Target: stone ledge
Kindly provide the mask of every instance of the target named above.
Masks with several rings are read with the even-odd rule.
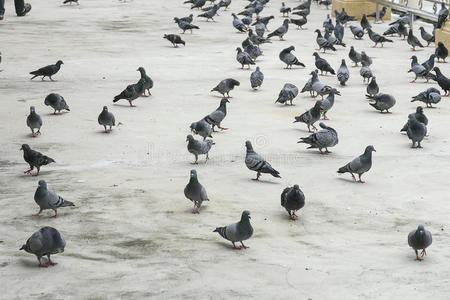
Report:
[[[370,14],[376,11],[376,4],[370,1],[358,0],[332,0],[332,16],[334,16],[334,11],[335,9],[339,12],[344,8],[348,15],[357,17],[356,19],[360,20],[363,14]],[[391,20],[391,10],[388,6],[385,17],[384,16],[383,20]],[[376,18],[368,18],[373,20]],[[380,9],[381,11],[382,5]]]

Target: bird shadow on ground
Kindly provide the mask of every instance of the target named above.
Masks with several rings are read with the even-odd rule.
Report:
[[[277,182],[271,181],[259,179],[260,180],[256,180],[253,178],[248,180],[251,182],[253,182],[267,184],[279,185],[281,183]]]
[[[337,176],[337,180],[343,181],[354,184],[361,184],[360,182],[356,181],[355,182],[352,178],[338,177]]]
[[[133,106],[133,107],[128,104],[125,104],[115,103],[111,106],[115,107],[126,108],[138,108],[138,106]]]
[[[62,115],[69,113],[67,112],[62,112],[54,114],[54,113],[51,112],[49,113],[44,114],[47,116],[56,116],[54,117]]]
[[[108,135],[113,134],[111,133],[115,130],[109,131],[109,128],[107,132],[106,132],[103,130],[95,131],[96,134],[103,135]]]
[[[18,260],[21,265],[25,267],[30,268],[36,269],[38,268],[38,264],[37,260],[33,260],[22,258]],[[44,263],[46,263],[47,260],[43,258],[42,261]]]
[[[238,250],[233,248],[232,247],[231,241],[229,244],[227,243],[222,242],[218,241],[216,241],[216,244],[219,245],[228,250],[234,251]],[[235,243],[236,245],[241,243]]]

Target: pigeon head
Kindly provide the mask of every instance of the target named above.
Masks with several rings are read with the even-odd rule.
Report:
[[[59,60],[56,62],[56,66],[57,64],[58,66],[64,64],[61,60]]]
[[[248,151],[252,151],[253,149],[251,142],[247,140],[245,143],[246,148]]]
[[[316,102],[314,106],[315,109],[320,109],[321,105],[322,102],[319,100],[317,101]]]
[[[193,178],[197,178],[197,171],[194,169],[193,168],[190,172],[190,177]]]
[[[47,188],[47,184],[45,180],[39,180],[38,184],[39,186],[40,187]]]
[[[246,210],[245,209],[242,213],[241,217],[241,221],[246,220],[247,220],[251,219],[250,215],[250,211]]]
[[[29,151],[31,149],[29,145],[27,144],[23,144],[20,149],[21,150],[25,151]]]
[[[416,108],[416,113],[421,113],[419,114],[423,113],[423,107],[419,106]]]
[[[256,71],[260,71],[260,67],[258,65],[256,68]]]
[[[242,49],[239,47],[237,47],[236,50],[239,54],[240,53],[242,52]]]
[[[429,60],[431,61],[435,61],[433,60],[437,57],[436,56],[435,54],[431,54]]]
[[[341,64],[345,66],[346,64],[346,63],[345,59],[342,59],[341,62]]]
[[[424,28],[422,26],[418,28],[421,30],[419,31],[424,32]]]
[[[291,46],[286,49],[289,51],[295,51],[295,47],[293,46]]]
[[[190,127],[191,131],[195,133],[196,131],[196,127],[197,129],[198,122],[194,122],[192,123],[191,123]]]
[[[316,56],[314,57],[319,58],[320,57],[318,53],[316,52],[314,52],[312,56]]]
[[[436,73],[437,75],[441,74],[441,72],[439,68],[438,67],[434,67],[433,69]]]
[[[231,102],[226,98],[222,98],[220,104],[221,105],[227,105],[225,104]]]
[[[375,148],[371,145],[370,145],[366,147],[365,152],[366,153],[376,152]]]
[[[175,23],[179,23],[180,19],[179,21],[179,18],[175,17],[174,19]]]
[[[108,112],[108,107],[106,106],[103,107],[103,112]]]
[[[142,74],[143,72],[145,75],[145,69],[142,67],[140,67],[136,70],[138,71]]]
[[[194,137],[190,134],[188,135],[187,136],[186,141],[193,141],[194,139]]]
[[[423,225],[419,225],[414,235],[417,242],[421,242],[425,240],[425,230]]]
[[[235,18],[237,18],[236,14],[234,13],[230,14]]]
[[[322,35],[319,29],[317,29],[313,32],[317,33],[318,37],[322,37]]]
[[[332,88],[330,92],[330,94],[337,95],[341,96],[340,92],[336,89],[334,88]]]
[[[30,106],[30,113],[35,113],[35,107],[34,106]]]
[[[438,48],[445,48],[444,44],[442,42],[438,42]]]
[[[296,184],[293,186],[294,190],[299,190],[299,186],[300,185]]]
[[[232,86],[239,86],[240,84],[240,82],[236,80],[232,79],[231,78],[230,82]]]
[[[285,26],[288,26],[289,22],[288,18],[287,20],[286,18],[283,22],[284,27]]]
[[[321,128],[325,129],[329,128],[324,124],[326,123],[320,122],[319,125]]]

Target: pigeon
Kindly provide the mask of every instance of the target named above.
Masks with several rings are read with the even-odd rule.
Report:
[[[329,94],[330,90],[331,92],[331,87],[327,85],[326,85],[318,80],[318,71],[314,71],[309,74],[312,75],[311,82],[311,86],[312,90],[322,97],[323,100],[323,96]]]
[[[436,104],[436,103],[440,102],[441,98],[440,92],[436,88],[430,87],[432,88],[429,88],[425,91],[420,93],[412,98],[411,102],[420,101],[421,101],[425,103],[427,107],[433,107],[432,104]]]
[[[150,89],[153,88],[153,80],[147,75],[145,69],[142,67],[140,67],[136,70],[139,71],[141,76],[140,80],[143,85],[143,96],[147,97],[146,92],[147,91],[149,97],[151,94]],[[139,86],[139,81],[138,84]]]
[[[393,43],[393,41],[382,36],[372,31],[372,29],[368,28],[367,29],[368,33],[371,40],[375,43],[373,47],[372,45],[372,48],[376,47],[378,43],[381,43],[382,47],[384,42],[389,42]]]
[[[449,12],[447,8],[446,7],[446,2],[443,1],[441,4],[441,8],[439,12],[438,13],[438,19],[436,28],[439,29],[440,29],[445,22],[449,15]]]
[[[270,21],[270,20],[274,19],[274,16],[268,16],[266,17],[257,17],[256,21],[252,24],[251,24],[252,26],[258,24],[256,23],[261,23],[265,25],[266,29],[267,27],[267,26]]]
[[[63,235],[59,231],[54,228],[46,226],[47,227],[42,227],[39,231],[35,232],[19,250],[23,250],[29,253],[35,254],[39,262],[39,267],[48,267],[49,265],[53,266],[57,264],[51,260],[50,257],[52,254],[63,253],[66,245],[66,242]],[[48,259],[47,264],[42,264],[42,256],[47,256]]]
[[[438,42],[438,46],[435,51],[435,54],[439,62],[441,58],[445,63],[446,56],[447,57],[449,52],[448,50],[442,42]]]
[[[298,60],[291,52],[291,51],[295,51],[295,47],[293,46],[289,46],[291,47],[286,48],[281,51],[279,55],[279,59],[287,65],[285,68],[286,69],[292,68],[292,65],[298,65],[304,67],[306,66]]]
[[[242,66],[241,68],[243,69],[245,64],[246,65],[248,66],[248,69],[250,69],[250,65],[254,65],[255,63],[248,53],[244,52],[240,47],[237,47],[236,50],[237,52],[236,59]]]
[[[288,213],[291,220],[295,220],[297,216],[295,211],[299,210],[304,207],[305,203],[305,197],[303,192],[302,192],[297,184],[296,184],[292,187],[287,187],[282,191],[281,196],[281,206],[285,208]]]
[[[421,142],[427,133],[427,130],[426,125],[420,122],[416,119],[414,114],[410,114],[408,117],[407,134],[408,138],[411,139],[412,143],[412,148],[422,148],[421,143]]]
[[[24,174],[30,174],[32,170],[33,170],[35,166],[37,170],[37,172],[34,176],[38,176],[40,171],[40,167],[55,162],[55,160],[49,157],[44,155],[38,151],[32,150],[28,144],[23,144],[20,149],[21,150],[23,151],[23,157],[25,161],[29,164],[30,168],[29,170],[24,171]]]
[[[206,18],[206,21],[209,21],[211,19],[212,21],[216,21],[212,18],[216,15],[219,8],[219,7],[217,4],[211,7],[203,13],[197,16],[198,17]]]
[[[373,78],[373,74],[369,67],[363,62],[362,61],[362,66],[360,70],[360,74],[363,78],[363,83],[365,83],[367,78],[367,82],[369,82],[369,80],[372,76]]]
[[[311,5],[311,0],[308,0],[299,5],[293,8],[293,10],[298,10],[309,9]]]
[[[361,62],[365,64],[366,66],[370,66],[372,63],[372,59],[363,51],[361,51]]]
[[[318,34],[317,35],[316,41],[319,47],[319,49],[315,49],[319,51],[323,48],[324,54],[326,50],[329,50],[336,51],[336,49],[328,40],[323,37],[319,29],[317,29],[314,31]]]
[[[389,94],[379,93],[372,96],[370,95],[366,95],[367,98],[371,100],[375,101],[375,103],[368,103],[372,106],[377,110],[378,110],[382,113],[384,111],[386,111],[386,113],[389,113],[389,109],[393,107],[394,106],[396,102],[395,98],[391,95]]]
[[[300,115],[295,117],[295,119],[294,123],[297,122],[302,122],[306,124],[308,128],[308,132],[312,132],[310,128],[311,126],[314,130],[318,130],[317,129],[314,125],[314,123],[320,119],[321,111],[321,106],[322,102],[320,101],[316,101],[315,106],[304,113]]]
[[[327,29],[325,31],[324,37],[330,44],[334,45],[338,45],[344,47],[346,47],[346,44],[341,41],[332,35],[332,32],[334,32]]]
[[[431,54],[428,60],[423,63],[422,62],[422,66],[424,66],[427,71],[428,72],[429,72],[433,69],[434,65],[434,61],[436,57],[436,55],[435,54]]]
[[[345,86],[350,76],[350,74],[346,64],[345,59],[342,59],[341,64],[341,65],[338,70],[337,74],[337,78],[340,83],[341,86]]]
[[[42,120],[40,116],[35,112],[35,108],[36,107],[32,106],[30,108],[30,113],[27,117],[26,122],[28,127],[31,129],[32,133],[32,137],[36,137],[37,134],[41,134],[40,129],[42,125]],[[37,129],[37,131],[35,134],[34,130]]]
[[[394,21],[388,24],[390,25],[399,24],[397,23],[402,23],[406,25],[410,25],[409,22],[410,17],[409,13],[404,14],[401,18],[400,18],[395,21]]]
[[[302,18],[298,19],[290,19],[290,23],[294,24],[298,26],[297,29],[302,29],[302,30],[306,28],[301,27],[307,23],[307,18],[305,17]]]
[[[128,100],[130,107],[135,107],[136,106],[131,103],[142,95],[143,95],[145,91],[144,86],[144,80],[139,80],[138,83],[129,85],[118,95],[114,96],[113,103],[115,103],[122,99]]]
[[[355,39],[359,39],[360,41],[364,35],[364,31],[361,27],[357,26],[350,25],[350,29],[352,33],[353,34]]]
[[[346,12],[344,8],[343,7],[341,13],[337,12],[337,10],[334,10],[336,18],[337,19],[342,23],[340,24],[345,24],[350,21],[356,21],[356,18],[353,16],[349,16]]]
[[[282,5],[280,9],[280,13],[282,13],[283,17],[288,17],[290,12],[291,12],[291,8],[286,6],[284,2],[282,2]]]
[[[253,229],[250,223],[250,211],[246,210],[242,212],[242,215],[240,221],[236,223],[223,227],[218,227],[212,232],[217,232],[224,238],[232,242],[234,249],[239,250],[242,248],[246,249],[250,247],[244,245],[242,241],[248,240],[253,234]],[[236,247],[235,244],[236,242],[240,242],[242,246]]]
[[[190,23],[183,21],[178,18],[174,18],[175,23],[176,23],[183,32],[182,33],[184,34],[186,30],[190,30],[191,34],[192,33],[192,29],[200,29],[199,27]]]
[[[208,154],[211,148],[215,143],[211,140],[207,140],[203,141],[195,140],[193,136],[190,133],[187,137],[186,141],[188,142],[187,148],[189,152],[193,154],[195,156],[195,160],[194,164],[197,164],[198,159],[198,155],[201,155],[206,154],[206,162],[209,158]]]
[[[450,96],[450,79],[443,75],[438,67],[434,67],[433,70],[434,70],[436,74],[437,80],[438,85],[440,86],[442,90],[444,90],[446,94],[443,96]]]
[[[423,112],[423,107],[419,106],[416,109],[416,111],[413,115],[417,121],[424,124],[425,126],[428,125],[428,119]],[[407,122],[402,128],[400,131],[401,132],[407,132],[409,126],[409,122]],[[409,121],[409,116],[408,119]]]
[[[250,80],[252,89],[257,90],[255,89],[260,88],[264,80],[264,75],[260,70],[260,68],[261,67],[257,66],[255,71],[251,73]]]
[[[115,119],[114,115],[110,112],[108,111],[108,107],[106,106],[104,106],[102,112],[99,114],[98,119],[98,123],[103,126],[104,126],[105,133],[107,133],[112,130],[112,126],[115,126]],[[109,131],[107,130],[107,126],[109,126]]]
[[[417,79],[419,77],[425,77],[428,73],[429,71],[422,65],[418,63],[416,55],[411,57],[412,61],[412,66],[410,70],[408,70],[408,73],[413,72],[415,73],[415,79],[411,81],[410,82],[410,83],[414,83]]]
[[[431,233],[427,230],[425,230],[423,225],[419,225],[417,229],[412,231],[408,234],[408,245],[414,249],[416,256],[416,260],[420,261],[423,260],[423,256],[427,254],[426,252],[426,248],[429,247],[432,243],[432,237]],[[422,249],[421,256],[419,259],[418,249],[419,250]]]
[[[260,44],[267,43],[271,43],[271,41],[260,36],[254,34],[251,28],[249,28],[248,31],[248,37],[252,43],[259,47]]]
[[[385,36],[387,36],[397,34],[401,37],[403,36],[404,38],[408,35],[408,31],[405,25],[401,22],[399,23],[397,23],[389,27],[383,34]]]
[[[166,39],[171,42],[175,49],[176,48],[177,48],[179,44],[183,44],[181,45],[185,46],[185,41],[183,41],[179,35],[175,34],[164,34],[163,38]]]
[[[252,21],[252,16],[247,16],[243,18],[242,17],[242,22],[246,25],[248,26],[252,23],[253,19]]]
[[[350,51],[348,57],[349,55],[350,60],[351,60],[356,64],[353,66],[357,67],[359,62],[363,61],[362,60],[362,55],[355,50],[353,46],[351,46]]]
[[[322,100],[320,108],[322,115],[323,119],[325,120],[329,120],[326,115],[327,112],[333,107],[334,103],[334,99],[335,95],[341,95],[339,91],[338,91],[334,88],[332,88],[328,96],[323,100]]]
[[[44,104],[48,106],[50,106],[54,109],[54,113],[55,115],[57,111],[59,113],[62,111],[60,110],[65,110],[70,111],[69,107],[66,102],[64,98],[60,95],[55,93],[50,93],[52,94],[47,95],[44,101]]]
[[[340,20],[336,20],[336,25],[334,29],[334,34],[336,38],[337,39],[338,39],[340,43],[342,43],[345,31],[344,32],[344,28],[339,21]]]
[[[329,9],[329,5],[332,5],[332,0],[320,0],[319,3],[319,5],[325,5],[327,10]]]
[[[309,91],[311,96],[314,97],[314,92],[315,92],[312,88],[312,78],[310,78],[306,83],[301,91],[301,93],[303,93]],[[317,74],[317,70],[313,71]]]
[[[243,42],[243,45],[246,40],[248,43],[244,49],[245,52],[249,54],[250,58],[254,61],[258,58],[257,57],[261,56],[263,53],[258,46],[254,45],[248,38]]]
[[[288,100],[290,103],[290,105],[293,105],[292,102],[294,98],[298,95],[298,89],[295,85],[288,83],[286,83],[283,87],[283,89],[281,90],[277,99],[275,102],[276,103],[288,104]]]
[[[382,10],[380,11],[379,12],[379,20],[383,22],[383,20],[382,20],[384,17],[386,13],[387,7],[383,6]],[[376,17],[376,12],[370,14],[368,14],[367,17],[377,18]]]
[[[206,4],[206,0],[195,0],[192,2],[193,4],[191,7],[191,9],[197,8],[200,9]]]
[[[209,201],[209,199],[207,195],[206,190],[199,182],[197,176],[197,172],[194,168],[190,172],[190,179],[184,190],[184,193],[185,197],[194,203],[194,209],[193,213],[197,213],[198,214],[203,201]]]
[[[246,32],[248,29],[246,25],[235,15],[237,14],[232,13],[233,18],[233,22],[232,23],[234,28],[241,32]]]
[[[211,137],[212,139],[212,135],[211,135],[213,131],[211,125],[203,119],[202,120],[195,122],[191,123],[190,128],[192,133],[197,134],[203,137],[203,141],[204,140],[208,137]]]
[[[319,71],[320,69],[322,76],[324,71],[326,75],[329,71],[332,75],[335,75],[336,74],[334,70],[330,65],[325,59],[321,58],[317,52],[315,52],[314,51],[313,56],[315,56],[315,65]]]
[[[77,0],[66,0],[62,3],[65,4],[70,3],[71,6],[72,4],[73,3],[77,3],[75,4],[79,5],[79,1]]]
[[[272,175],[274,177],[281,178],[280,173],[276,170],[265,160],[257,153],[254,151],[252,145],[250,141],[246,141],[245,146],[246,144],[246,152],[245,163],[248,169],[257,172],[257,175],[255,180],[259,180],[261,173],[268,173]]]
[[[358,157],[354,159],[346,165],[340,168],[337,172],[341,174],[343,173],[347,173],[347,172],[351,174],[355,182],[356,180],[354,174],[358,174],[360,183],[364,183],[365,182],[361,180],[361,176],[366,172],[367,172],[371,169],[372,163],[372,152],[376,151],[372,145],[368,145],[365,149],[364,153]]]
[[[334,31],[335,27],[333,24],[333,22],[329,14],[327,14],[327,16],[324,22],[323,21],[323,26],[325,31]]]
[[[318,125],[323,129],[314,133],[307,137],[301,139],[298,143],[305,143],[311,145],[306,149],[318,148],[321,154],[326,154],[331,153],[327,148],[337,145],[338,141],[338,135],[335,129],[327,126],[321,121]],[[325,152],[321,151],[325,148]]]
[[[191,22],[192,24],[193,18],[193,14],[191,14],[187,17],[178,18],[179,21],[185,22],[190,24]]]
[[[263,23],[259,22],[257,24],[256,22],[255,29],[256,34],[259,38],[263,38],[266,28],[266,27]]]
[[[219,129],[223,130],[227,130],[228,128],[221,127],[221,123],[225,117],[226,117],[227,113],[226,103],[229,103],[229,100],[226,98],[222,98],[219,106],[217,109],[208,115],[204,117],[203,121],[204,120],[212,126],[212,131],[215,132],[214,128],[216,125]]]
[[[410,27],[407,39],[407,43],[412,46],[413,50],[414,52],[416,47],[424,48],[424,47],[416,36],[413,35],[413,32],[411,28]]]
[[[367,86],[366,91],[368,95],[372,96],[376,95],[379,91],[379,87],[376,81],[376,77],[374,75],[371,79],[370,83]]]
[[[64,200],[63,198],[51,190],[47,189],[47,184],[45,180],[41,180],[38,182],[38,186],[35,192],[34,197],[35,202],[39,205],[40,209],[38,213],[32,215],[35,216],[39,216],[42,211],[47,209],[51,209],[56,213],[52,218],[57,218],[57,209],[61,207],[76,206],[72,202]]]
[[[231,4],[231,0],[221,0],[218,5],[220,6],[218,7],[224,7],[224,10],[227,10],[228,6]]]
[[[268,38],[270,38],[274,36],[277,36],[281,39],[279,40],[284,40],[283,37],[287,32],[289,27],[289,20],[287,19],[286,18],[283,22],[282,26],[279,27],[274,31],[273,32],[268,34],[267,37]]]
[[[214,91],[216,91],[220,93],[225,97],[225,94],[227,94],[227,98],[231,98],[229,94],[230,91],[234,89],[235,86],[239,86],[240,84],[240,82],[236,80],[231,78],[227,78],[227,79],[222,80],[218,85],[211,90],[211,92]]]
[[[361,26],[363,29],[364,30],[371,29],[372,27],[366,16],[366,14],[362,14],[362,17],[360,22]]]
[[[51,81],[55,81],[52,78],[52,76],[56,74],[60,70],[61,66],[64,63],[60,60],[59,60],[53,65],[49,65],[39,69],[35,71],[30,72],[31,75],[35,75],[31,78],[32,81],[35,77],[42,76],[42,81],[43,81],[45,77],[49,77]]]
[[[422,39],[426,41],[428,46],[431,44],[429,43],[435,42],[435,36],[425,31],[424,27],[422,26],[420,27],[419,28],[421,32],[421,35]]]
[[[291,13],[297,15],[304,17],[307,17],[310,13],[310,8],[306,8],[302,10],[298,10]]]

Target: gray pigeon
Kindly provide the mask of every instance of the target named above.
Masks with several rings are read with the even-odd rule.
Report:
[[[378,43],[381,43],[382,48],[384,42],[389,42],[393,43],[393,41],[382,36],[374,32],[373,32],[371,28],[367,28],[367,31],[371,40],[375,43],[374,46],[371,47],[374,48],[376,47]]]
[[[194,209],[193,213],[197,213],[198,214],[203,201],[209,201],[205,188],[199,183],[197,176],[197,172],[194,168],[190,172],[190,179],[184,190],[184,193],[185,197],[192,201],[194,204]]]
[[[352,33],[353,34],[355,39],[359,39],[360,41],[364,35],[364,31],[361,27],[357,26],[350,25],[350,29]]]
[[[368,95],[372,96],[376,95],[379,91],[379,89],[378,85],[376,81],[376,77],[374,75],[371,79],[370,83],[367,86],[366,91]]]
[[[349,172],[352,176],[355,182],[356,180],[354,174],[358,174],[359,178],[359,182],[364,183],[361,179],[362,174],[363,174],[371,169],[372,163],[372,152],[376,151],[373,146],[369,145],[370,146],[367,146],[363,154],[354,159],[346,165],[340,168],[337,172],[343,174],[341,173],[345,173]]]
[[[213,131],[211,126],[208,122],[203,119],[202,120],[195,122],[191,123],[190,128],[192,132],[192,133],[197,134],[203,137],[203,139],[204,141],[207,137],[211,137],[212,139],[212,135],[211,135]]]
[[[407,39],[408,44],[412,46],[413,50],[414,52],[416,47],[424,48],[424,47],[419,40],[413,33],[412,28],[410,28],[409,31]]]
[[[250,69],[250,65],[254,65],[255,63],[248,53],[243,51],[242,50],[240,47],[237,47],[236,50],[237,51],[236,60],[243,66],[241,67],[243,70],[245,64],[246,65],[248,66],[248,69]]]
[[[246,141],[245,146],[246,144],[246,152],[245,163],[248,169],[257,172],[257,175],[255,180],[259,180],[261,173],[268,173],[275,177],[280,178],[281,178],[278,171],[276,170],[266,161],[257,153],[254,151],[252,145],[250,141]]]
[[[354,67],[358,66],[358,63],[362,61],[362,57],[361,54],[356,51],[353,46],[351,46],[350,51],[348,57],[349,55],[350,60],[351,60],[355,63]]]
[[[446,21],[449,15],[449,12],[447,8],[446,7],[446,3],[447,2],[443,1],[441,3],[441,8],[438,13],[438,19],[436,28],[438,29],[442,28],[442,26]]]
[[[296,19],[290,19],[290,23],[294,24],[298,26],[297,29],[301,29],[303,30],[307,28],[305,28],[301,27],[307,23],[307,17],[302,17],[304,18]]]
[[[428,119],[423,112],[423,107],[419,106],[416,108],[416,112],[413,114],[416,120],[424,124],[424,125],[428,125]],[[401,132],[407,132],[409,126],[409,122],[407,122],[400,131]],[[408,115],[408,119],[409,121],[409,117]]]
[[[115,96],[113,100],[114,103],[118,102],[119,100],[124,99],[128,101],[131,108],[136,106],[131,103],[142,95],[143,95],[145,91],[144,86],[145,81],[141,79],[135,84],[128,85],[120,94]]]
[[[229,103],[229,100],[226,98],[222,98],[219,107],[214,111],[205,117],[204,116],[204,120],[208,123],[212,125],[212,131],[215,132],[214,128],[216,125],[219,129],[223,130],[227,130],[228,128],[221,127],[221,123],[225,117],[226,117],[227,113],[226,103]]]
[[[370,68],[363,62],[362,61],[362,66],[360,70],[360,74],[363,78],[363,83],[367,82],[365,81],[369,82],[369,80],[372,76],[373,78],[373,74]]]
[[[277,99],[275,102],[276,103],[288,104],[289,101],[291,106],[292,104],[293,106],[292,102],[294,98],[298,95],[298,89],[295,85],[288,83],[286,83],[281,90]]]
[[[55,162],[52,158],[48,157],[37,151],[31,149],[29,145],[27,144],[23,144],[20,149],[21,150],[23,151],[23,157],[25,161],[29,164],[30,168],[29,170],[24,171],[24,174],[30,174],[32,170],[33,170],[35,166],[37,169],[37,173],[33,176],[38,176],[40,171],[40,167]]]
[[[422,39],[423,39],[427,42],[427,46],[431,45],[430,44],[430,43],[435,42],[435,36],[425,31],[424,27],[422,26],[420,27],[419,28],[421,32],[421,35]]]
[[[407,73],[414,72],[415,76],[415,79],[411,81],[410,82],[410,83],[414,83],[417,79],[419,77],[425,77],[429,72],[423,65],[419,64],[416,56],[412,56],[411,58],[411,60],[412,58],[411,69],[407,71],[409,72]]]
[[[38,213],[32,215],[35,216],[39,216],[42,211],[47,209],[51,209],[56,213],[52,218],[57,218],[57,209],[61,207],[76,206],[72,202],[64,200],[64,199],[51,190],[47,189],[47,184],[45,180],[40,180],[38,183],[38,187],[35,192],[34,197],[35,202],[39,205],[40,209]]]
[[[289,17],[289,13],[291,12],[291,8],[286,6],[284,2],[282,2],[282,7],[280,8],[280,12],[281,12],[283,17]]]
[[[366,66],[370,66],[372,63],[372,59],[363,51],[361,51],[361,62],[365,64]]]
[[[177,48],[179,44],[183,44],[181,45],[185,46],[185,41],[183,41],[179,35],[175,34],[164,34],[163,38],[166,39],[171,42],[175,49],[176,48]]]
[[[383,34],[385,36],[397,34],[401,37],[402,37],[402,35],[404,40],[408,34],[408,32],[407,28],[403,22],[399,22],[399,23],[394,24],[386,30]]]
[[[184,22],[191,23],[192,23],[193,19],[193,14],[191,14],[187,17],[185,17],[179,18],[179,20]]]
[[[291,51],[295,51],[295,47],[293,46],[289,46],[291,47],[286,48],[281,51],[279,55],[279,59],[287,65],[285,69],[293,68],[292,67],[292,65],[298,65],[304,67],[306,66],[298,60],[291,52]]]
[[[240,250],[242,248],[250,248],[243,244],[243,240],[248,240],[253,234],[253,229],[250,223],[250,211],[246,210],[242,212],[242,215],[240,221],[236,223],[223,227],[218,227],[212,232],[218,232],[221,236],[227,240],[231,241],[234,249]],[[236,242],[240,242],[242,246],[236,247],[235,244]]]
[[[396,102],[395,98],[391,95],[389,94],[379,93],[372,96],[370,95],[366,95],[367,98],[371,100],[375,101],[375,103],[368,103],[372,106],[377,110],[378,110],[382,113],[384,111],[386,111],[386,113],[389,113],[389,109],[393,107],[394,106]]]
[[[421,261],[423,256],[427,254],[426,252],[426,248],[429,247],[432,243],[432,237],[431,233],[427,230],[425,230],[423,225],[419,225],[417,229],[412,231],[408,234],[408,245],[414,249],[416,256],[416,260]],[[418,250],[422,250],[421,254],[421,258],[419,258]]]
[[[48,95],[47,95],[44,102],[45,105],[50,106],[54,109],[54,114],[59,113],[62,111],[60,110],[65,110],[70,111],[69,107],[66,102],[64,98],[60,95],[56,93],[52,93]]]
[[[337,78],[340,83],[341,86],[345,86],[350,76],[349,70],[346,64],[346,63],[345,59],[342,59],[341,64],[341,65],[338,70],[337,74]]]
[[[326,85],[318,80],[318,71],[314,71],[309,74],[312,75],[311,82],[311,84],[312,90],[322,97],[323,100],[323,96],[329,94],[332,88],[330,86]]]
[[[107,106],[104,106],[102,112],[99,114],[98,119],[98,123],[103,126],[104,126],[105,133],[107,133],[112,130],[112,126],[115,126],[115,119],[114,115],[110,112],[108,110]],[[109,126],[109,131],[107,130],[107,126]]]
[[[334,34],[336,38],[341,43],[342,43],[345,31],[344,30],[344,25],[343,27],[339,21],[340,20],[336,20],[336,25],[334,29]]]
[[[329,94],[325,99],[321,101],[321,104],[320,109],[322,114],[323,120],[329,120],[326,115],[327,112],[333,107],[335,98],[335,95],[341,95],[339,91],[334,88],[332,88]]]
[[[427,107],[433,107],[432,104],[435,104],[440,102],[441,98],[440,91],[435,88],[431,87],[432,88],[429,88],[425,91],[420,93],[412,98],[411,102],[420,101],[424,102],[425,103]]]
[[[360,22],[361,26],[364,29],[362,30],[366,30],[372,28],[372,27],[366,16],[366,14],[362,14],[362,17]]]
[[[55,81],[52,78],[52,76],[56,74],[60,69],[60,68],[63,63],[61,60],[59,60],[53,65],[49,65],[39,69],[35,71],[30,72],[31,75],[35,75],[31,78],[31,80],[35,78],[35,77],[42,76],[42,81],[43,81],[45,77],[49,77],[51,81]]]
[[[311,97],[315,97],[314,96],[315,91],[312,88],[312,78],[310,78],[306,83],[303,88],[302,87],[301,93],[308,92],[310,92]]]
[[[338,142],[338,135],[335,129],[327,126],[322,122],[318,125],[324,129],[314,133],[307,137],[301,139],[298,143],[305,143],[311,145],[306,149],[318,148],[321,154],[326,154],[331,153],[327,148],[335,146]],[[325,152],[321,151],[325,148]]]
[[[147,91],[149,97],[151,94],[150,89],[153,88],[153,80],[147,75],[145,69],[142,67],[140,67],[136,70],[140,72],[141,76],[140,82],[141,81],[143,85],[143,96],[147,97],[146,92]]]
[[[244,47],[244,51],[249,54],[250,58],[254,61],[260,56],[264,54],[263,53],[258,46],[254,45],[251,41],[245,46],[247,47]],[[248,37],[247,40],[249,40]]]
[[[438,62],[442,59],[445,63],[445,60],[449,53],[448,49],[445,46],[442,42],[438,42],[438,45],[435,51],[435,54],[438,60]]]
[[[190,31],[192,35],[192,29],[201,29],[197,26],[182,20],[178,18],[174,18],[175,23],[177,23],[179,27],[183,32],[182,33],[184,34],[186,30],[190,30]]]
[[[410,114],[408,117],[408,123],[407,134],[408,138],[412,141],[412,148],[422,148],[421,143],[421,142],[426,135],[427,134],[427,130],[426,125],[420,122],[416,119],[414,114]]]
[[[294,123],[297,122],[302,122],[306,124],[309,132],[312,132],[310,128],[311,126],[314,130],[318,130],[317,129],[314,125],[314,123],[320,119],[321,111],[320,107],[321,107],[322,102],[317,100],[314,106],[314,107],[304,113],[300,115],[295,117],[295,119]]]
[[[239,86],[240,84],[240,82],[236,80],[231,78],[227,78],[227,79],[222,80],[218,85],[211,90],[211,92],[214,91],[221,93],[224,98],[226,93],[227,97],[226,95],[227,98],[231,98],[229,94],[230,91],[234,89],[235,86]]]
[[[281,206],[284,207],[289,214],[291,220],[295,220],[297,218],[296,211],[299,210],[304,207],[305,203],[305,197],[303,192],[302,192],[297,184],[296,184],[292,187],[286,187],[281,194]]]
[[[59,253],[63,253],[66,245],[66,242],[63,235],[59,231],[54,228],[46,226],[47,227],[42,227],[39,231],[35,232],[19,250],[23,250],[29,253],[35,254],[39,262],[39,267],[48,267],[49,265],[53,266],[57,264],[50,259],[50,255]],[[41,260],[42,256],[47,256],[48,259],[47,264],[43,264]]]
[[[210,7],[203,13],[197,16],[197,17],[201,17],[206,18],[206,21],[209,21],[211,19],[212,21],[216,21],[212,18],[215,16],[216,16],[217,12],[220,7],[217,4]],[[203,10],[205,10],[204,8]]]
[[[324,54],[326,50],[329,50],[336,51],[336,48],[334,48],[333,44],[329,42],[326,38],[323,37],[319,29],[317,29],[316,28],[315,33],[317,33],[316,41],[319,47],[320,48],[316,50],[320,51],[322,48],[324,52]]]
[[[264,74],[260,71],[260,67],[258,66],[257,66],[255,71],[251,73],[250,77],[250,81],[252,89],[256,90],[256,89],[260,88],[264,80]]]
[[[207,140],[203,141],[195,140],[193,136],[190,133],[187,137],[186,141],[188,142],[187,148],[189,152],[193,154],[195,156],[195,160],[194,164],[197,164],[198,159],[198,155],[201,155],[206,154],[206,162],[209,158],[208,154],[211,148],[215,143],[211,140]]]
[[[317,52],[315,52],[314,51],[313,56],[315,56],[315,65],[319,71],[320,69],[322,76],[324,71],[326,75],[328,73],[330,73],[333,75],[335,75],[336,74],[334,70],[331,66],[325,59],[321,58]]]
[[[280,40],[284,40],[283,37],[287,32],[289,27],[289,20],[287,19],[286,18],[283,22],[282,26],[281,26],[271,33],[268,34],[267,38],[270,38],[274,36],[279,36]]]
[[[34,137],[38,134],[41,134],[40,129],[42,125],[42,120],[40,116],[35,112],[35,108],[36,107],[32,106],[30,108],[30,113],[27,117],[26,122],[28,127],[31,129],[32,133],[32,137]],[[37,129],[36,133],[35,134],[34,130]]]
[[[233,22],[232,23],[234,28],[241,32],[246,32],[248,29],[246,25],[242,22],[242,20],[237,17],[236,14],[232,13],[233,18]]]

